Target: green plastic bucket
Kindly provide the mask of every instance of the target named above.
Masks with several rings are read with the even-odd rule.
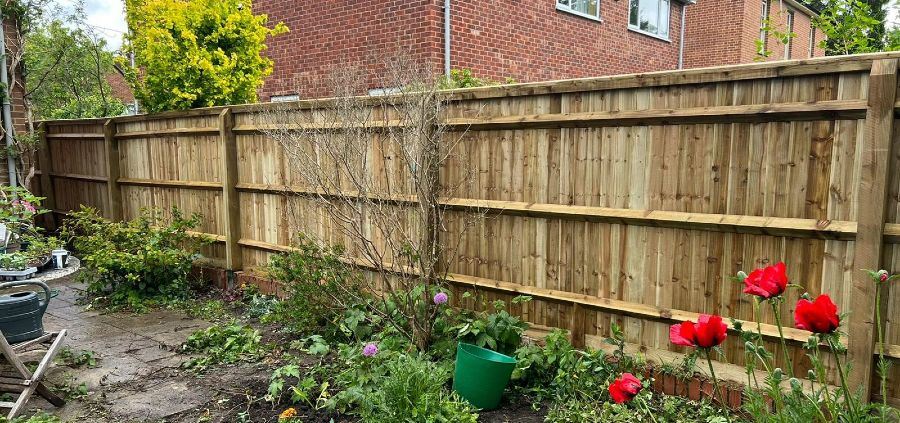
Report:
[[[457,348],[456,365],[453,385],[453,389],[463,398],[480,409],[490,410],[498,407],[502,394],[508,383],[516,364],[515,358],[469,344],[459,343]]]

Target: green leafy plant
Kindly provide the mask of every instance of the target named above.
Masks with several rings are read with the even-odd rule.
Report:
[[[199,215],[185,217],[177,208],[173,208],[167,223],[158,212],[146,210],[137,218],[126,222],[113,222],[99,216],[96,210],[91,208],[83,208],[72,214],[65,224],[62,231],[64,239],[68,239],[81,258],[84,269],[78,276],[87,283],[88,294],[113,309],[128,308],[137,311],[143,310],[149,305],[186,298],[189,292],[188,273],[202,245],[209,241],[188,234],[199,225]]]
[[[225,364],[231,364],[243,361],[254,361],[260,359],[266,352],[267,348],[261,344],[261,336],[259,331],[247,326],[233,323],[225,325],[215,325],[191,334],[181,348],[182,352],[196,354],[197,356],[183,363],[182,367],[196,371],[202,371],[212,365]]]
[[[464,311],[460,313],[459,322],[455,328],[459,341],[490,349],[508,355],[514,353],[521,343],[523,333],[528,329],[528,324],[517,317],[510,314],[506,309],[506,302],[498,300],[492,304],[493,312],[476,312]],[[510,302],[517,304],[530,301],[531,297],[523,296],[517,296]]]
[[[5,417],[0,417],[0,423],[62,423],[62,420],[59,418],[50,414],[43,412],[39,412],[31,416],[20,416],[13,419],[8,419]]]
[[[869,3],[858,0],[833,0],[824,3],[824,7],[813,20],[813,25],[824,33],[825,37],[819,44],[830,55],[837,55],[874,52],[879,50],[884,40],[879,40],[878,35],[884,28],[883,23],[876,19]]]
[[[56,358],[65,365],[73,368],[77,368],[85,366],[92,368],[97,367],[98,363],[98,358],[95,356],[96,352],[89,350],[74,350],[68,347],[64,347]]]
[[[267,15],[253,15],[253,3],[249,0],[126,0],[126,20],[130,30],[125,46],[136,54],[138,73],[129,73],[128,77],[142,106],[151,112],[254,102],[257,97],[256,91],[271,72],[273,64],[272,60],[262,55],[267,38],[288,32],[283,23],[268,25]]]
[[[292,380],[297,381],[293,384],[288,385],[288,389],[290,393],[290,401],[293,403],[305,403],[313,407],[316,399],[312,397],[313,391],[317,386],[323,389],[328,385],[321,386],[317,383],[314,377],[310,376],[301,377],[301,370],[299,366],[295,364],[289,364],[276,369],[272,374],[270,378],[270,382],[265,399],[271,402],[276,402],[282,397],[286,384]]]
[[[273,306],[265,321],[284,323],[288,329],[297,332],[325,334],[331,336],[345,337],[348,329],[352,334],[366,318],[366,312],[359,306],[361,301],[368,301],[368,296],[363,295],[360,278],[339,258],[344,251],[339,247],[324,247],[307,237],[301,234],[293,252],[272,256],[266,270],[268,275],[274,280],[283,284],[287,292],[286,298]]]
[[[449,370],[420,357],[404,355],[399,355],[384,364],[387,376],[378,381],[376,389],[362,402],[361,413],[362,421],[397,422],[411,423],[426,422],[466,422],[475,423],[478,419],[471,405],[461,399],[454,393],[448,392],[445,386],[450,377]]]

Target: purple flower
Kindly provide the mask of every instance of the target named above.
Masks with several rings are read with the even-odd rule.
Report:
[[[445,304],[448,300],[448,296],[447,294],[443,292],[438,292],[440,293],[435,294],[434,299],[433,297],[434,304],[439,305]]]
[[[378,348],[376,344],[374,343],[368,343],[363,349],[363,355],[367,357],[371,357],[375,356],[378,352]]]

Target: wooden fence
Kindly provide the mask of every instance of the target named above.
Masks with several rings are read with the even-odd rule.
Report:
[[[829,293],[849,316],[843,325],[854,370],[854,385],[877,394],[877,378],[873,377],[875,286],[860,269],[900,270],[900,135],[896,122],[898,54],[875,54],[457,90],[450,94],[447,127],[466,130],[449,165],[473,170],[476,182],[448,202],[460,213],[488,209],[493,217],[466,234],[456,257],[447,257],[455,290],[480,289],[500,298],[526,293],[536,300],[515,310],[538,326],[570,328],[576,343],[598,346],[613,322],[624,327],[629,342],[652,358],[668,358],[683,350],[668,343],[668,325],[706,313],[752,321],[754,304],[729,277],[783,259],[793,280],[812,294]],[[275,105],[249,105],[142,116],[44,122],[40,183],[48,205],[60,214],[87,204],[116,219],[134,217],[142,207],[177,207],[206,216],[200,229],[218,241],[205,254],[232,271],[262,266],[272,252],[286,250],[294,238],[287,221],[291,204],[283,194],[294,190],[290,167],[280,145],[262,132],[257,116]],[[885,334],[887,355],[895,361],[887,390],[892,403],[900,403],[900,288],[895,283],[882,306],[889,322]],[[787,328],[796,373],[805,376],[809,363],[801,347],[808,333]],[[726,342],[723,368],[744,363],[743,344],[734,335]],[[762,330],[773,352],[777,334],[772,313],[764,313]],[[790,292],[781,312],[789,326],[799,291]],[[297,110],[313,109],[319,102],[298,102]],[[460,172],[444,169],[447,180]]]

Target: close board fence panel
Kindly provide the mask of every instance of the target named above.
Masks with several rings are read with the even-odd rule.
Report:
[[[875,287],[859,269],[881,267],[900,272],[900,135],[897,126],[897,53],[884,53],[446,91],[442,138],[452,149],[440,170],[439,185],[456,189],[439,203],[447,208],[440,240],[449,247],[444,259],[453,292],[478,291],[495,300],[530,294],[535,300],[512,308],[537,327],[569,329],[574,342],[600,348],[614,323],[622,326],[632,347],[656,359],[671,359],[683,350],[668,343],[668,326],[706,312],[752,322],[756,309],[732,276],[778,261],[787,262],[790,278],[811,294],[830,293],[840,309],[851,313],[843,326],[857,385],[868,395],[879,392],[873,368],[878,340],[873,323]],[[311,198],[323,194],[304,184],[288,149],[272,135],[273,131],[332,130],[323,115],[336,101],[325,99],[292,103],[246,105],[97,120],[44,122],[48,170],[41,169],[41,183],[60,214],[90,204],[111,217],[134,218],[142,208],[177,208],[204,216],[200,231],[216,239],[203,253],[214,263],[234,271],[259,269],[274,252],[289,251],[300,229],[331,243],[345,245],[351,262],[359,251]],[[367,97],[357,99],[372,119],[341,129],[364,132],[370,141],[359,155],[376,190],[358,195],[376,199],[399,215],[417,205],[416,194],[397,165],[399,153],[383,135],[399,121],[396,112]],[[900,289],[894,284],[880,306],[888,321],[883,341],[889,358],[900,361]],[[808,333],[786,328],[795,374],[805,374],[809,364],[801,346]],[[723,367],[743,365],[744,348],[735,335],[724,345]],[[764,310],[762,330],[769,351],[779,348],[773,313]],[[893,366],[887,391],[891,401],[900,405],[900,365]],[[788,293],[780,312],[790,326],[793,307],[803,290]],[[373,248],[388,248],[390,235],[370,232]],[[340,164],[323,159],[320,170],[325,175]],[[485,216],[470,226],[472,215]],[[778,354],[776,366],[787,366]],[[477,307],[469,298],[461,305]]]

